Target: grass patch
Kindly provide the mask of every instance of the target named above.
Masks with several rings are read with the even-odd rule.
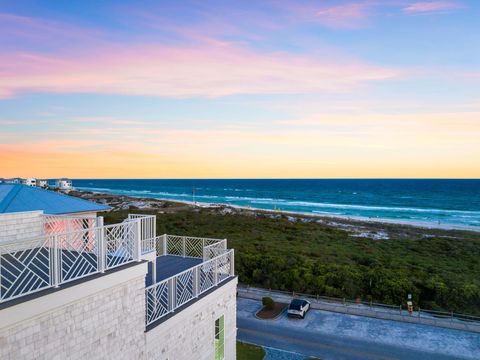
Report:
[[[244,343],[237,341],[236,347],[237,353],[237,360],[261,360],[265,357],[265,352],[263,348],[259,346],[250,344]]]

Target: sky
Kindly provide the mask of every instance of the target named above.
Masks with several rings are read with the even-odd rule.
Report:
[[[223,1],[14,1],[0,0],[0,177],[147,178],[480,178],[480,0],[417,1],[413,0]]]

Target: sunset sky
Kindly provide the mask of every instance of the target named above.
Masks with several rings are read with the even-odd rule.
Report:
[[[0,177],[142,178],[407,177],[480,177],[480,0],[427,1],[394,0],[296,1],[22,1],[0,0]]]

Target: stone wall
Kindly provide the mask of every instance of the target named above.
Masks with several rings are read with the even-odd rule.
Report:
[[[237,278],[232,279],[207,295],[199,299],[149,331],[145,332],[145,277],[147,270],[147,262],[141,262],[121,270],[103,275],[57,291],[0,310],[0,359],[5,360],[43,359],[54,360],[72,359],[157,360],[214,360],[214,344],[215,320],[224,315],[225,360],[236,360],[236,292]]]
[[[192,304],[177,314],[146,333],[147,359],[164,360],[209,360],[214,359],[214,325],[217,318],[224,315],[225,327],[225,360],[236,360],[236,293],[237,277],[203,298]]]
[[[117,359],[143,359],[145,355],[145,313],[144,280],[147,264],[132,266],[136,268],[142,267],[141,274],[137,268],[134,279],[130,276],[132,270],[128,269],[119,271],[113,275],[107,275],[24,303],[16,306],[30,306],[23,309],[6,308],[0,311],[1,326],[9,321],[8,312],[17,311],[9,317],[18,319],[26,312],[48,306],[53,306],[52,310],[33,316],[29,313],[23,321],[0,330],[0,359],[50,359]],[[85,297],[80,295],[98,290],[100,285],[104,289]],[[57,302],[65,302],[64,306],[57,306]]]
[[[42,211],[31,211],[27,212],[21,212],[0,214],[0,242],[5,241],[15,240],[32,237],[43,234],[43,222]]]

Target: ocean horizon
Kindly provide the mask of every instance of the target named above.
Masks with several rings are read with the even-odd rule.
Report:
[[[81,190],[139,197],[146,197],[204,204],[221,204],[265,210],[275,210],[296,213],[354,218],[401,223],[420,224],[435,227],[469,228],[480,230],[480,179],[75,179],[74,187]]]

